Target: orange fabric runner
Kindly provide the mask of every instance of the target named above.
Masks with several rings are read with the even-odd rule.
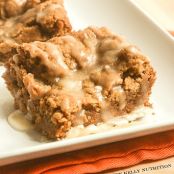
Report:
[[[174,31],[169,31],[171,35],[173,35],[174,37]]]
[[[139,163],[146,160],[152,160],[150,161],[156,160],[163,159],[174,155],[174,131],[169,131],[167,132],[161,133],[147,136],[109,144],[99,146],[82,150],[56,155],[49,157],[41,158],[19,163],[6,166],[0,168],[0,174],[45,174],[72,174],[95,173],[110,169],[114,169],[131,166]]]

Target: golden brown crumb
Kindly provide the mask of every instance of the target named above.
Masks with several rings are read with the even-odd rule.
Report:
[[[13,54],[12,51],[18,44],[31,42],[34,41],[45,41],[55,36],[59,36],[71,31],[71,26],[65,9],[62,0],[30,0],[22,1],[8,0],[4,0],[0,2],[0,61],[5,62]]]

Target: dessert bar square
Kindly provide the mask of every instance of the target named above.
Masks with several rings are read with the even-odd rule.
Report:
[[[45,41],[55,36],[59,36],[71,31],[71,26],[64,7],[62,0],[27,0],[23,1],[15,0],[5,0],[0,2],[0,61],[5,62],[12,54],[13,48],[22,43],[26,43],[34,41]]]
[[[24,114],[29,114],[35,127],[43,134],[50,138],[57,139],[66,137],[69,130],[73,127],[80,125],[87,126],[92,124],[96,124],[104,122],[109,118],[116,117],[130,113],[140,106],[150,106],[149,97],[151,89],[156,77],[155,72],[150,63],[149,59],[141,53],[137,47],[128,43],[121,37],[114,34],[106,28],[89,27],[77,32],[73,32],[59,37],[55,37],[45,42],[37,41],[29,43],[23,43],[15,49],[15,53],[6,64],[6,71],[4,76],[7,86],[14,98],[16,109],[20,109]]]

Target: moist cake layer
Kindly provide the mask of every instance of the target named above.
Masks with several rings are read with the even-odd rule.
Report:
[[[155,80],[155,73],[150,63],[148,58],[143,55],[138,48],[128,43],[120,37],[115,35],[105,28],[100,28],[90,27],[85,30],[71,33],[64,36],[55,37],[45,42],[36,41],[31,43],[25,43],[19,46],[15,49],[15,53],[6,65],[7,70],[4,76],[8,89],[10,90],[15,100],[15,106],[23,112],[31,115],[33,123],[38,130],[48,137],[53,139],[66,137],[67,132],[72,127],[83,124],[85,126],[104,122],[110,117],[114,117],[130,113],[139,106],[149,106],[149,96],[151,92],[151,88]]]
[[[63,35],[66,33],[71,31],[71,26],[65,10],[63,5],[63,1],[61,0],[11,0],[5,0],[0,2],[0,41],[0,61],[3,62],[7,60],[12,54],[12,49],[18,45],[16,44],[26,43],[34,41],[44,41],[49,39],[55,36]]]

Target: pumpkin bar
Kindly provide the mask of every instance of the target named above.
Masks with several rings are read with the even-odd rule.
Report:
[[[33,123],[38,131],[52,139],[58,139],[66,137],[68,131],[73,127],[79,125],[87,126],[91,124],[96,124],[104,122],[107,117],[118,117],[122,115],[130,113],[138,107],[143,105],[149,107],[149,98],[156,76],[148,58],[142,54],[140,50],[135,46],[128,43],[119,36],[114,34],[106,28],[87,27],[86,29],[68,34],[59,37],[55,37],[45,42],[36,41],[31,43],[24,43],[15,49],[15,53],[6,64],[6,70],[4,77],[8,88],[14,98],[16,109],[20,109],[24,113],[30,115]]]
[[[26,43],[34,41],[45,41],[55,36],[59,36],[71,31],[71,26],[66,12],[63,4],[63,0],[6,0],[2,0],[0,3],[0,61],[5,62],[12,54],[13,48],[22,43]]]

